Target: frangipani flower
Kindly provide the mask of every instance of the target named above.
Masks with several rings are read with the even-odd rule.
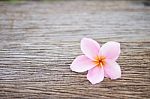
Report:
[[[85,55],[78,56],[72,63],[70,67],[72,71],[79,72],[84,72],[88,70],[87,79],[93,84],[95,84],[101,82],[104,78],[105,77],[111,78],[112,79],[116,79],[121,77],[121,71],[120,67],[116,62],[117,58],[119,57],[120,51],[120,44],[116,42],[111,41],[106,43],[100,47],[100,46],[97,42],[92,39],[88,38],[83,38],[81,41],[81,49],[84,54]]]

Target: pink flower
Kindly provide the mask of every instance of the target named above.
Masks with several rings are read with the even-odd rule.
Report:
[[[112,79],[116,79],[121,77],[121,70],[119,65],[115,62],[119,56],[120,52],[120,44],[116,42],[111,41],[106,43],[101,47],[100,46],[97,42],[92,39],[88,38],[83,38],[81,41],[81,49],[82,51],[85,55],[78,56],[72,63],[70,67],[72,71],[79,72],[83,72],[88,70],[87,79],[93,84],[95,84],[101,82],[104,78],[105,77],[111,78]]]

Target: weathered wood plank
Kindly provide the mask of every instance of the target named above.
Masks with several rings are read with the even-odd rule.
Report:
[[[143,1],[82,1],[63,1],[39,2],[29,2],[12,4],[0,2],[0,94],[1,98],[71,98],[116,98],[142,98],[146,99],[150,98],[150,27],[150,7],[144,5]],[[82,54],[80,50],[80,40],[84,37],[90,37],[102,44],[108,41],[117,41],[121,43],[121,48],[122,50],[120,58],[118,60],[122,70],[122,78],[113,81],[105,78],[105,80],[99,84],[91,85],[86,78],[86,73],[75,73],[70,70],[69,66],[76,56]]]

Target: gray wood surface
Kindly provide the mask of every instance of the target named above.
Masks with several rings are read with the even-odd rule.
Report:
[[[2,99],[9,98],[7,99],[18,98],[49,98],[53,99],[62,98],[71,98],[108,99],[126,98],[135,99],[146,99],[150,98],[150,8],[147,1],[97,1],[56,1],[47,2],[28,2],[16,3],[0,2],[0,98]],[[86,72],[82,73],[76,73],[71,71],[69,67],[74,58],[82,53],[80,49],[80,40],[84,37],[90,37],[102,44],[109,41],[116,41],[121,43],[121,54],[117,62],[120,64],[122,71],[122,77],[117,80],[112,80],[105,78],[103,82],[93,85],[86,79]]]

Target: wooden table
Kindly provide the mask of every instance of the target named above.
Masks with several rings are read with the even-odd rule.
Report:
[[[0,2],[0,98],[4,99],[6,98],[10,99],[15,98],[49,98],[53,99],[62,98],[72,98],[76,99],[79,98],[86,99],[84,98],[95,99],[115,99],[119,98],[142,99],[150,99],[150,8],[148,5],[148,1],[87,1],[80,0],[74,1],[58,1],[53,0],[48,2],[26,2],[16,3]],[[117,80],[112,80],[105,78],[103,82],[93,85],[86,79],[87,72],[81,73],[76,73],[71,71],[69,66],[75,58],[77,56],[82,54],[80,47],[80,40],[84,37],[90,37],[102,44],[109,41],[116,41],[121,43],[121,54],[117,62],[120,64],[122,71],[122,77]]]

